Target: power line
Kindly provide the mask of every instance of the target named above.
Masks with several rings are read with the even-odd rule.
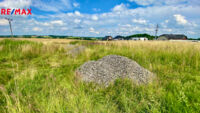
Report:
[[[10,18],[6,18],[4,19],[8,20],[10,28],[11,35],[12,39],[13,37],[12,24],[10,23],[14,20]]]

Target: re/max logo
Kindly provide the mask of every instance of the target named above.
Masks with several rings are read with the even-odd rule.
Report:
[[[31,10],[32,9],[26,9],[28,10],[24,9],[11,9],[7,8],[9,9],[1,9],[1,15],[32,15]]]

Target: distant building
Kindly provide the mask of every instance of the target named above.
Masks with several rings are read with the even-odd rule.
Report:
[[[149,39],[145,37],[134,37],[132,38],[131,39],[131,40],[140,41],[147,41]]]
[[[162,34],[164,35],[160,35],[157,40],[187,40],[187,36],[180,34]]]
[[[113,39],[113,37],[111,36],[106,36],[101,40],[105,40],[109,41]]]
[[[112,40],[124,40],[124,36],[123,36],[117,35],[119,36],[117,36]]]

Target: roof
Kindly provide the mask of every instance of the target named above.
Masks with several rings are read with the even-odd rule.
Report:
[[[121,36],[119,35],[115,37],[115,39],[122,38],[124,38],[124,36]]]
[[[105,38],[108,38],[113,36],[105,36]]]
[[[164,35],[160,35],[159,37],[164,36],[168,38],[169,39],[185,39],[186,38],[187,40],[187,36],[186,36],[182,34],[162,34]]]
[[[110,38],[112,39],[112,36],[106,36],[101,39],[106,40]]]
[[[145,38],[147,37],[132,37],[132,39],[136,38],[140,39],[141,38]],[[148,39],[149,38],[147,38],[147,39]]]
[[[124,39],[124,36],[121,36],[119,35],[115,37],[114,40],[117,39]]]

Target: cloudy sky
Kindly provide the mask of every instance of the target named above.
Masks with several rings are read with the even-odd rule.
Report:
[[[200,36],[200,0],[0,0],[0,9],[5,8],[32,8],[32,15],[28,16],[8,16],[13,19],[13,31],[15,35],[62,35],[85,36],[97,36],[114,35],[112,36],[121,35],[127,35],[139,33],[148,33],[154,36],[155,32],[155,28],[156,24],[159,24],[159,35],[166,33],[185,34],[190,37],[199,38]],[[8,23],[5,19],[4,21],[5,16],[0,15],[0,35],[10,35]]]

